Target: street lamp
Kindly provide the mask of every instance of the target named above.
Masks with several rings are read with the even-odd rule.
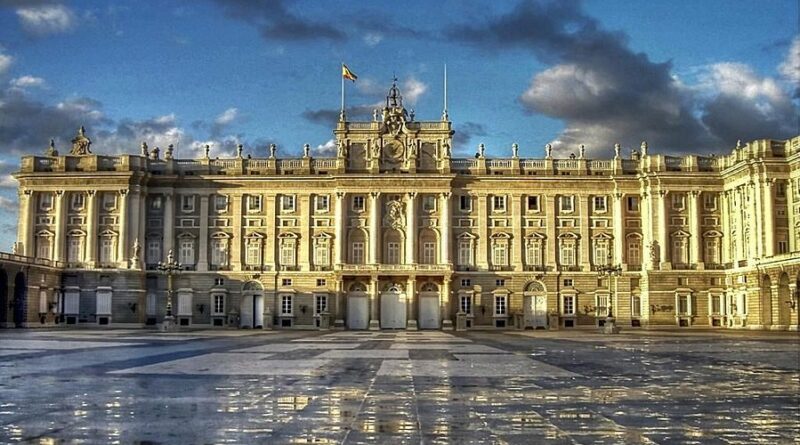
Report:
[[[182,271],[182,266],[174,257],[174,253],[172,249],[168,250],[167,260],[164,262],[159,262],[155,268],[167,276],[167,292],[166,315],[162,325],[162,330],[165,331],[174,330],[176,326],[174,318],[172,314],[172,303],[173,285],[172,276],[177,272]]]
[[[606,320],[604,326],[604,332],[606,333],[615,334],[619,332],[619,328],[617,328],[613,314],[613,302],[617,302],[618,286],[618,279],[622,272],[622,268],[619,264],[615,265],[611,265],[612,258],[609,253],[606,264],[598,266],[597,271],[599,277],[609,277],[614,279],[614,293],[612,301],[609,302]]]

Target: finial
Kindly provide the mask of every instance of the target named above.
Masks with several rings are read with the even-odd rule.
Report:
[[[85,127],[82,125],[81,125],[78,131],[78,135],[81,136],[85,137]]]
[[[619,143],[615,143],[614,146],[615,158],[619,158],[620,156],[621,146]]]
[[[516,159],[517,158],[518,158],[519,147],[517,143],[513,143],[512,146],[512,158]]]
[[[303,156],[304,158],[308,158],[310,155],[310,146],[307,142],[303,147]]]
[[[165,153],[165,160],[169,160],[173,159],[174,147],[174,145],[173,144],[169,144]]]
[[[580,144],[579,147],[579,155],[580,159],[583,159],[585,155],[585,146],[584,144]]]
[[[551,158],[552,156],[552,145],[553,144],[549,143],[545,145],[545,150],[546,158]]]
[[[53,139],[51,137],[49,145],[46,151],[46,156],[48,156],[53,157],[58,156],[58,152],[55,147],[55,143]]]
[[[149,154],[148,146],[146,142],[144,141],[143,140],[140,146],[141,151],[140,152],[141,155],[147,157]]]
[[[271,143],[269,146],[269,150],[270,154],[269,155],[271,159],[274,159],[276,155],[276,150],[277,148],[275,143]]]
[[[642,141],[640,147],[642,156],[646,156],[647,154],[648,144],[646,141]]]
[[[410,121],[414,121],[415,116],[415,112],[413,108],[411,109],[410,110],[409,117]]]
[[[242,158],[243,150],[243,144],[239,143],[238,145],[237,143],[237,158]]]
[[[479,158],[484,158],[485,154],[485,145],[484,143],[480,143],[478,147],[478,154]]]
[[[204,155],[207,160],[210,156],[210,145],[208,144],[206,144],[204,148]]]

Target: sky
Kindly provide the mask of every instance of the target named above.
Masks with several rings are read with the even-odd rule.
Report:
[[[800,135],[800,46],[798,1],[686,0],[635,2],[624,0],[567,1],[431,1],[189,0],[116,1],[0,0],[0,250],[8,251],[16,235],[17,184],[11,176],[23,154],[43,153],[52,137],[61,151],[67,151],[78,127],[84,124],[95,154],[138,153],[142,141],[153,147],[175,144],[178,157],[199,157],[205,144],[211,144],[212,156],[230,156],[240,142],[253,157],[266,156],[268,144],[278,144],[278,156],[298,156],[307,142],[318,157],[333,153],[332,130],[340,107],[341,63],[346,63],[359,79],[346,85],[348,117],[367,120],[396,77],[407,108],[414,108],[418,120],[439,120],[443,109],[443,69],[448,73],[448,112],[455,129],[454,156],[471,156],[483,142],[488,156],[510,156],[511,143],[518,143],[522,157],[542,157],[544,144],[553,143],[555,154],[565,156],[585,144],[588,157],[611,157],[614,143],[621,143],[625,152],[646,140],[651,153],[727,153],[739,141]]]

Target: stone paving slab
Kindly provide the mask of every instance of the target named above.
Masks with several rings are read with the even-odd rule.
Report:
[[[403,375],[434,377],[495,377],[525,375],[531,377],[577,377],[577,374],[541,362],[518,356],[494,355],[479,355],[455,354],[457,361],[423,360],[393,361],[384,361],[378,373],[379,376],[405,376]]]
[[[481,353],[506,354],[509,352],[497,348],[484,345],[474,344],[452,343],[448,344],[430,343],[395,343],[390,346],[390,349],[426,350],[438,350],[463,353]]]
[[[272,353],[279,353],[303,350],[334,350],[339,349],[350,350],[355,349],[361,346],[361,343],[310,343],[275,344],[270,344],[235,350],[231,352],[251,353],[249,352]]]
[[[274,354],[252,354],[244,359],[242,354],[232,353],[212,353],[189,358],[169,361],[156,364],[113,371],[109,374],[156,374],[179,375],[252,375],[256,376],[283,375],[312,375],[321,367],[330,363],[330,360],[308,359],[299,360],[271,359]]]
[[[137,346],[143,343],[129,343],[115,342],[111,341],[107,342],[76,341],[44,340],[2,339],[2,341],[2,347],[9,349],[35,349],[58,350],[67,350],[91,348],[99,348],[120,347]]]
[[[24,354],[35,354],[44,352],[44,350],[32,349],[20,349],[12,350],[4,349],[0,349],[0,357]]]
[[[376,349],[356,349],[354,350],[329,350],[319,355],[318,358],[323,359],[408,359],[409,357],[408,350]]]

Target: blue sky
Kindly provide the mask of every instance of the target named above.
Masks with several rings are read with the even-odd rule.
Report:
[[[608,156],[615,141],[629,149],[645,138],[656,153],[725,152],[737,141],[765,137],[783,138],[797,134],[800,42],[797,38],[797,1],[714,1],[468,2],[378,1],[116,1],[0,0],[0,205],[4,210],[0,248],[7,251],[15,235],[16,185],[7,175],[17,167],[21,153],[42,152],[52,136],[63,151],[79,125],[86,125],[96,153],[136,152],[142,140],[153,146],[178,145],[178,156],[193,156],[208,142],[216,155],[226,155],[239,141],[255,156],[264,156],[267,143],[278,143],[279,154],[296,155],[307,142],[321,155],[330,148],[332,117],[340,105],[340,62],[345,62],[360,78],[347,86],[351,116],[359,116],[383,98],[394,74],[418,119],[438,119],[442,110],[442,68],[448,66],[449,113],[456,130],[456,154],[470,155],[482,141],[492,156],[507,156],[512,142],[519,143],[522,156],[540,156],[545,143],[554,142],[557,152],[566,155],[583,142],[591,156]]]

